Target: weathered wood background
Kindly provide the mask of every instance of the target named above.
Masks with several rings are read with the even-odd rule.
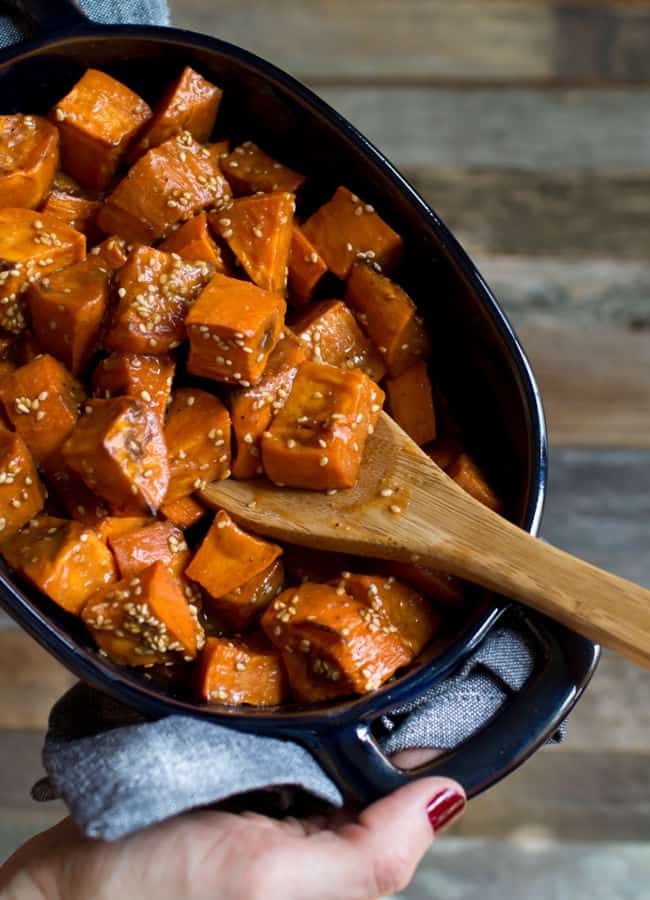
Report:
[[[398,165],[463,241],[508,311],[531,357],[545,400],[552,445],[551,483],[545,537],[650,587],[650,0],[452,0],[218,0],[171,0],[175,24],[218,36],[264,55],[307,82],[360,127]],[[436,847],[403,898],[459,898],[477,900],[517,896],[533,900],[646,900],[650,897],[650,676],[606,654],[594,682],[573,716],[567,743],[543,750],[511,778],[474,802],[460,825]],[[0,633],[0,855],[9,851],[21,838],[61,816],[60,807],[31,805],[25,791],[39,772],[38,755],[48,706],[71,679],[24,636],[7,625]]]

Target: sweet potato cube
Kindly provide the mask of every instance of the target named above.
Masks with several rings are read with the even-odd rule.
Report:
[[[234,478],[249,479],[262,474],[261,459],[261,440],[263,432],[267,429],[274,415],[285,403],[300,365],[306,359],[306,346],[290,331],[285,328],[284,337],[280,339],[270,356],[262,377],[255,386],[233,390],[230,396],[230,406],[236,446],[231,468]]]
[[[301,229],[294,224],[292,234],[288,267],[288,276],[289,298],[292,305],[301,306],[308,302],[311,298],[318,284],[329,268],[314,246],[306,237]]]
[[[147,244],[168,236],[176,223],[187,220],[196,213],[221,201],[230,194],[226,181],[215,168],[209,151],[196,143],[188,132],[184,132],[148,152],[132,166],[128,173],[106,200],[97,218],[98,225],[108,234],[117,234],[131,242]]]
[[[301,582],[307,581],[319,583],[325,583],[338,578],[342,573],[353,568],[353,557],[342,553],[319,550],[303,546],[286,544],[284,548],[283,558],[286,572],[291,579]]]
[[[23,440],[15,434],[3,428],[0,431],[0,539],[3,540],[13,535],[40,512],[45,502],[45,493],[32,458]]]
[[[495,512],[501,513],[504,509],[501,500],[488,482],[485,476],[477,464],[468,453],[463,452],[450,467],[447,474],[461,487],[473,497]]]
[[[187,577],[197,582],[214,598],[222,597],[260,573],[268,569],[283,552],[279,546],[245,533],[233,522],[225,511],[219,510],[210,529],[186,570]]]
[[[95,221],[98,212],[102,205],[95,192],[87,192],[73,179],[61,172],[56,172],[50,191],[41,207],[41,212],[54,216],[74,229],[84,234],[90,243],[94,243],[101,238],[101,233]]]
[[[164,430],[164,435],[168,452],[170,478],[168,491],[165,497],[165,503],[170,503],[204,487],[206,483],[227,477],[230,473],[230,415],[219,399],[205,391],[191,388],[182,388],[175,393]]]
[[[251,141],[246,141],[221,160],[221,167],[232,188],[234,194],[238,196],[254,194],[258,192],[268,193],[278,191],[295,193],[305,181],[305,177],[273,159]]]
[[[305,341],[308,347],[308,359],[345,369],[359,369],[364,372],[373,380],[377,382],[382,378],[386,370],[379,352],[368,340],[359,327],[353,314],[341,300],[326,300],[316,304],[311,304],[292,326],[298,337]]]
[[[165,444],[158,416],[140,400],[128,396],[107,400],[90,400],[85,407],[85,415],[80,418],[75,428],[63,447],[65,461],[84,481],[91,490],[109,502],[114,511],[127,515],[156,511],[165,497],[169,481],[169,471]]]
[[[177,578],[182,575],[190,555],[182,532],[170,522],[156,522],[139,529],[118,535],[113,535],[108,538],[108,544],[114,555],[118,569],[119,577],[123,579],[137,574],[157,561],[163,562]]]
[[[68,612],[78,615],[90,596],[116,580],[115,565],[110,551],[93,530],[77,522],[43,516],[2,544],[2,554],[9,565],[20,575]]]
[[[420,361],[397,376],[386,380],[386,392],[390,414],[400,427],[420,446],[434,440],[436,436],[436,420],[432,388],[425,361]]]
[[[137,354],[165,354],[185,339],[184,321],[191,304],[208,281],[213,269],[206,262],[190,262],[152,248],[141,246],[132,251],[128,261],[118,272],[116,278],[118,301],[114,309],[104,343],[108,349]]]
[[[341,588],[307,582],[299,587],[286,590],[268,607],[261,620],[262,627],[272,642],[287,655],[304,655],[306,663],[298,680],[294,679],[295,670],[288,669],[292,691],[298,700],[308,702],[323,698],[318,684],[330,682],[325,691],[325,697],[375,690],[397,670],[412,661],[413,653],[392,626],[386,614],[349,595]],[[331,694],[333,685],[338,690]]]
[[[204,261],[212,264],[216,272],[225,272],[225,266],[220,249],[215,242],[210,233],[208,226],[208,217],[206,213],[202,212],[190,219],[176,230],[160,245],[159,250],[170,253],[176,253],[184,259],[192,261]]]
[[[251,628],[259,619],[262,613],[273,599],[282,591],[284,582],[284,567],[281,559],[278,559],[266,569],[236,588],[219,598],[209,598],[209,604],[219,617],[228,627],[237,632],[245,631]]]
[[[412,300],[402,288],[364,263],[358,263],[353,266],[346,288],[345,301],[355,312],[360,322],[381,354],[391,377],[399,376],[425,355],[429,349],[429,339],[423,323]]]
[[[189,495],[169,502],[165,502],[160,509],[160,513],[168,520],[182,530],[188,529],[199,522],[208,512],[193,496]]]
[[[199,656],[196,682],[197,696],[206,701],[230,705],[275,706],[282,704],[287,696],[287,680],[279,652],[263,635],[257,634],[249,637],[235,639],[209,636]]]
[[[167,409],[176,362],[169,356],[152,356],[124,353],[113,353],[98,364],[93,373],[93,388],[96,396],[107,399],[117,396],[126,395],[138,398],[154,411],[163,424]]]
[[[102,540],[108,542],[110,538],[122,536],[142,529],[157,522],[152,516],[106,516],[98,521],[95,526],[95,530]]]
[[[50,273],[79,261],[85,257],[86,242],[84,236],[53,216],[27,209],[1,208],[0,214],[0,326],[10,333],[19,334],[27,325],[24,293],[28,287]]]
[[[223,93],[221,89],[208,81],[187,65],[176,80],[170,85],[154,108],[153,116],[144,129],[129,158],[134,161],[150,149],[158,146],[170,138],[183,131],[189,132],[197,143],[205,143],[212,134]]]
[[[125,240],[117,236],[110,236],[89,251],[89,257],[100,257],[101,265],[113,272],[123,266],[128,261],[129,255],[128,245]]]
[[[110,511],[107,502],[90,490],[78,474],[71,470],[65,461],[61,446],[43,460],[41,465],[48,487],[53,493],[61,506],[71,518],[83,523],[94,527],[108,516]]]
[[[237,383],[244,387],[257,383],[278,340],[284,323],[286,304],[282,297],[251,284],[217,273],[194,303],[185,321],[191,348],[186,369],[192,374],[230,383]]]
[[[255,284],[268,291],[284,294],[287,287],[289,252],[290,251],[295,203],[293,194],[283,192],[245,197],[222,206],[219,211],[209,214],[210,225],[225,241],[241,266]]]
[[[306,361],[300,368],[284,408],[279,411],[262,440],[262,462],[267,476],[275,483],[314,490],[340,489],[355,486],[368,434],[372,432],[384,399],[383,392],[364,374],[357,370],[343,370]]]
[[[105,73],[94,69],[88,69],[67,95],[55,105],[50,116],[60,131],[62,163],[64,170],[85,187],[99,191],[106,190],[136,134],[151,117],[151,109],[140,97],[123,84]]]
[[[46,119],[31,115],[15,114],[0,116],[0,207],[22,207],[34,209],[40,205],[50,189],[59,162],[59,135],[57,129]]]
[[[309,218],[301,227],[306,238],[312,243],[331,271],[340,278],[347,278],[353,264],[359,258],[366,259],[383,270],[391,271],[399,264],[403,250],[402,238],[380,218],[371,205],[365,203],[344,187],[339,187],[332,198]]]
[[[147,666],[159,663],[171,662],[175,659],[193,660],[204,641],[203,631],[197,620],[197,611],[187,602],[179,581],[162,562],[156,562],[136,575],[122,580],[90,597],[82,612],[82,618],[99,647],[113,660],[130,666]]]
[[[464,598],[464,586],[462,580],[456,577],[418,565],[386,560],[381,562],[381,570],[400,579],[425,594],[437,604],[455,607],[462,603]]]
[[[0,385],[0,397],[6,412],[16,431],[23,439],[37,462],[42,461],[62,444],[74,428],[79,415],[79,407],[84,395],[81,387],[60,362],[49,355],[41,355],[5,378]]]

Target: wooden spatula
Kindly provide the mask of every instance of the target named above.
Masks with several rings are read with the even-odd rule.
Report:
[[[482,505],[457,485],[384,413],[368,442],[357,485],[352,489],[329,494],[278,487],[266,480],[213,482],[202,491],[202,497],[210,506],[224,508],[238,521],[256,532],[295,544],[356,555],[412,562],[450,573],[521,602],[650,669],[650,591],[578,559],[535,538]]]

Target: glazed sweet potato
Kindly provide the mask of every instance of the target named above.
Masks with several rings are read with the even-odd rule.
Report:
[[[293,194],[284,192],[246,197],[224,204],[208,217],[210,225],[228,245],[236,260],[254,283],[263,289],[285,295],[287,286],[289,253],[291,244],[295,199]]]
[[[457,607],[464,601],[464,586],[461,580],[453,576],[417,565],[392,561],[381,561],[380,570],[405,582],[425,594],[438,605]]]
[[[280,191],[296,193],[305,180],[303,176],[275,160],[250,141],[246,141],[220,161],[221,168],[236,196],[249,195],[259,192],[266,193]]]
[[[190,352],[187,364],[188,371],[195,375],[248,387],[258,381],[279,338],[287,306],[282,297],[251,284],[217,273],[193,305],[185,321],[190,344]]]
[[[300,228],[295,223],[292,232],[288,269],[289,301],[296,306],[301,306],[308,303],[322,278],[329,268],[314,246],[306,237]]]
[[[160,509],[160,513],[168,520],[182,530],[188,529],[199,522],[208,512],[195,498],[190,495],[171,501],[163,503]]]
[[[407,369],[400,375],[386,380],[386,392],[389,413],[406,433],[420,446],[428,443],[436,438],[436,420],[432,388],[425,362],[421,361]]]
[[[71,470],[65,461],[61,446],[42,461],[41,466],[48,488],[53,499],[57,499],[61,508],[72,518],[86,525],[95,527],[109,515],[110,510],[107,502],[92,491],[88,487],[78,474]]]
[[[399,376],[423,357],[430,348],[427,332],[412,300],[402,288],[364,263],[357,263],[352,268],[345,292],[345,301],[354,311],[370,338],[380,351],[391,377]]]
[[[45,501],[45,492],[32,458],[23,440],[17,435],[0,427],[0,541],[11,537],[38,514],[43,508]]]
[[[287,576],[294,581],[301,583],[307,581],[319,583],[326,583],[338,578],[342,572],[354,569],[354,558],[346,554],[319,550],[302,546],[286,544],[284,548],[283,559]]]
[[[152,356],[124,353],[113,353],[98,364],[93,373],[92,381],[95,395],[101,398],[108,399],[117,396],[126,395],[138,398],[146,404],[164,424],[175,368],[175,362],[171,356]]]
[[[220,598],[265,570],[281,555],[282,551],[279,546],[245,533],[233,522],[225,511],[219,510],[210,529],[186,570],[186,575],[204,588],[211,597]]]
[[[364,374],[357,370],[343,370],[307,361],[300,367],[285,405],[277,414],[262,440],[262,463],[267,476],[277,484],[313,490],[326,490],[352,487],[356,482],[366,441],[380,413],[384,398],[383,392]]]
[[[57,129],[44,118],[30,115],[15,114],[0,116],[0,207],[22,207],[34,209],[40,205],[50,189],[59,161],[59,135]]]
[[[139,529],[116,535],[111,535],[108,539],[108,544],[115,558],[120,579],[125,579],[138,574],[157,561],[164,563],[175,576],[181,577],[190,555],[182,532],[170,522],[156,522]]]
[[[102,191],[107,188],[137,133],[152,116],[151,109],[140,97],[123,84],[105,73],[94,69],[88,69],[67,95],[56,104],[49,116],[60,131],[62,164],[65,171],[86,188]]]
[[[332,272],[340,278],[347,278],[353,264],[359,258],[368,260],[371,265],[389,272],[395,268],[401,259],[403,248],[402,238],[379,217],[371,205],[365,203],[344,187],[339,187],[332,198],[318,210],[301,226],[305,236],[313,245]]]
[[[133,165],[126,176],[108,197],[97,218],[98,225],[108,234],[116,234],[131,242],[147,244],[168,236],[175,224],[191,218],[195,213],[214,205],[230,194],[227,182],[215,168],[209,152],[194,141],[188,132],[183,132],[145,154]]]
[[[221,250],[217,245],[211,235],[208,226],[208,215],[203,211],[178,227],[158,248],[166,253],[176,253],[184,259],[192,261],[204,261],[210,263],[214,268],[214,272],[225,272],[226,269]]]
[[[257,634],[246,638],[233,639],[216,637],[209,637],[199,656],[195,683],[198,696],[203,700],[230,705],[275,706],[283,703],[287,696],[287,680],[279,652],[263,635]]]
[[[60,362],[49,355],[40,355],[28,364],[17,369],[0,383],[0,398],[7,414],[16,431],[25,442],[35,460],[40,462],[62,445],[75,426],[79,415],[79,406],[84,397],[83,389]]]
[[[41,207],[41,211],[54,216],[74,229],[84,234],[91,245],[101,239],[101,232],[96,224],[96,216],[102,205],[95,192],[87,192],[73,179],[61,172],[56,172],[51,188]]]
[[[157,522],[152,516],[106,516],[97,522],[94,529],[103,541],[107,542],[112,538],[116,538],[142,529]]]
[[[136,575],[125,579],[91,596],[82,611],[82,619],[90,630],[98,646],[112,659],[130,666],[148,666],[158,663],[170,662],[176,659],[193,660],[204,641],[203,631],[198,622],[196,609],[187,602],[179,582],[163,563],[156,562]]]
[[[461,439],[453,434],[441,437],[437,437],[436,441],[430,446],[425,448],[427,455],[442,469],[447,472],[463,451],[463,445]]]
[[[168,453],[170,478],[165,503],[171,503],[203,487],[206,483],[227,477],[230,473],[230,416],[221,401],[205,391],[192,388],[182,388],[175,392],[164,430],[164,435]]]
[[[231,629],[236,632],[242,632],[248,630],[257,623],[261,615],[275,597],[282,591],[284,583],[284,567],[281,559],[277,559],[269,567],[234,589],[221,597],[208,597],[209,605],[223,622]]]
[[[116,278],[118,300],[112,312],[109,328],[103,341],[107,349],[136,354],[166,354],[185,339],[184,321],[191,304],[209,280],[213,268],[208,263],[183,260],[177,254],[168,254],[143,245],[133,250],[127,262],[118,272]]]
[[[293,322],[292,328],[298,337],[307,343],[309,358],[318,363],[323,363],[344,369],[360,369],[374,381],[380,381],[386,370],[380,354],[364,335],[348,307],[341,300],[324,300],[319,303],[311,304],[297,320]]]
[[[122,267],[128,261],[130,250],[125,240],[117,236],[110,236],[89,251],[89,257],[100,257],[102,265],[107,268],[112,272]]]
[[[8,564],[24,578],[68,612],[78,615],[89,597],[98,590],[115,581],[115,565],[109,550],[92,529],[69,520],[47,517],[36,520],[1,545],[1,552]]]
[[[155,511],[162,503],[167,491],[169,476],[166,448],[158,417],[140,400],[128,396],[107,400],[90,400],[85,407],[85,411],[63,447],[64,459],[68,466],[81,477],[92,491],[108,501],[114,511],[127,515]]]
[[[501,500],[489,484],[485,476],[477,464],[468,453],[462,452],[448,470],[449,476],[469,494],[494,511],[499,513],[503,512],[503,505]]]

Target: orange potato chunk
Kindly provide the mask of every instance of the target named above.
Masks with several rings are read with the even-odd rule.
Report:
[[[294,195],[289,193],[273,193],[246,197],[224,204],[208,217],[211,226],[225,241],[241,266],[254,283],[265,290],[285,294],[287,286],[289,253],[290,251],[295,204]]]
[[[41,355],[6,377],[0,385],[0,398],[7,414],[16,431],[22,438],[38,463],[62,445],[75,426],[79,415],[79,406],[84,396],[81,386],[58,360],[49,355]]]
[[[227,183],[215,167],[209,151],[196,143],[188,132],[184,132],[148,152],[133,165],[126,176],[108,197],[97,218],[98,225],[108,234],[117,234],[131,242],[147,244],[168,236],[176,223],[189,219],[196,213],[219,202],[230,194]]]
[[[250,141],[246,141],[221,160],[221,168],[236,196],[254,194],[258,192],[268,193],[278,191],[295,193],[305,181],[305,177],[276,161]]]
[[[353,557],[346,554],[321,550],[295,545],[285,545],[283,557],[286,572],[292,579],[302,582],[307,581],[319,583],[325,583],[339,577],[341,573],[353,568]]]
[[[360,329],[354,316],[346,305],[340,300],[325,300],[315,304],[311,304],[292,326],[297,336],[307,343],[308,351],[308,358],[316,362],[323,363],[345,369],[359,369],[364,372],[374,381],[378,382],[385,373],[386,369],[380,355]]]
[[[292,234],[288,267],[288,282],[290,302],[294,305],[299,306],[306,304],[311,298],[316,288],[329,268],[314,246],[306,237],[301,229],[294,224]]]
[[[314,490],[327,490],[353,487],[356,482],[368,434],[372,432],[383,403],[384,393],[364,374],[357,370],[343,370],[306,361],[300,368],[285,406],[277,414],[262,440],[262,463],[267,476],[277,484]]]
[[[108,539],[108,544],[115,558],[120,579],[125,579],[137,574],[157,561],[165,564],[176,577],[181,577],[190,555],[182,532],[170,522],[155,522],[142,528],[117,535],[111,535]]]
[[[17,435],[0,427],[0,539],[11,537],[40,512],[45,502],[45,492],[32,458],[23,440]]]
[[[464,588],[463,583],[459,578],[421,566],[393,561],[381,561],[381,570],[400,579],[425,594],[437,603],[446,606],[457,606],[464,601]]]
[[[51,188],[41,207],[41,211],[54,216],[72,228],[84,234],[89,243],[94,243],[101,238],[101,233],[95,222],[96,216],[102,205],[95,192],[87,192],[73,179],[61,172],[56,172]]]
[[[100,257],[101,264],[113,272],[125,265],[129,257],[129,253],[128,246],[124,240],[117,236],[110,236],[96,246],[91,249],[88,255],[91,257]]]
[[[237,383],[244,387],[257,383],[280,336],[287,306],[282,297],[251,284],[217,273],[193,305],[185,321],[190,342],[190,352],[187,365],[188,373],[230,383]]]
[[[400,375],[386,380],[386,392],[390,414],[405,432],[420,446],[434,440],[436,436],[436,420],[432,388],[425,361],[419,361]]]
[[[188,529],[199,522],[208,512],[193,496],[189,495],[169,502],[164,502],[160,509],[160,513],[168,520],[182,530]]]
[[[168,451],[170,481],[164,503],[171,503],[203,487],[209,482],[228,477],[230,473],[230,416],[221,401],[214,396],[202,390],[190,388],[182,388],[175,392],[164,430],[164,435]]]
[[[191,304],[208,281],[212,271],[211,266],[204,262],[191,262],[149,247],[136,247],[116,277],[118,298],[104,342],[108,349],[137,354],[165,354],[185,340],[184,321]]]
[[[284,582],[284,567],[281,559],[278,559],[267,568],[220,598],[208,597],[209,604],[219,617],[228,627],[237,632],[249,630],[258,620],[271,601],[282,591]]]
[[[190,219],[176,230],[160,245],[159,250],[170,253],[176,253],[184,259],[192,261],[204,261],[212,264],[216,272],[225,272],[225,266],[220,249],[212,238],[208,226],[208,217],[206,213],[202,212]]]
[[[309,218],[301,227],[305,236],[313,245],[332,272],[340,278],[346,278],[357,258],[366,259],[383,270],[390,271],[398,265],[403,251],[402,238],[382,220],[371,205],[365,203],[344,187],[339,187],[332,198]]]
[[[448,470],[448,475],[461,487],[473,497],[495,512],[503,513],[503,503],[486,479],[478,465],[469,454],[463,451]]]
[[[189,132],[197,143],[205,143],[212,134],[223,93],[221,89],[208,81],[190,67],[186,66],[179,77],[170,85],[154,108],[154,114],[145,127],[136,145],[130,155],[130,160],[135,161],[150,149],[158,146],[167,140],[183,131]]]
[[[44,460],[41,465],[48,487],[54,494],[62,507],[70,517],[86,525],[95,526],[109,515],[109,506],[107,502],[92,492],[78,475],[72,471],[65,461],[61,446]]]
[[[152,356],[124,353],[113,353],[98,364],[94,371],[92,381],[95,395],[107,399],[124,394],[138,398],[154,412],[163,424],[167,409],[175,368],[175,361],[169,356]]]
[[[186,575],[204,588],[211,597],[218,599],[267,569],[282,554],[282,549],[276,545],[253,536],[244,532],[233,522],[225,511],[219,510],[210,529],[186,570]]]
[[[125,516],[121,517],[113,516],[106,516],[98,521],[95,526],[95,530],[102,540],[108,542],[110,538],[117,537],[137,531],[147,526],[156,523],[155,519],[149,516]]]
[[[196,678],[196,688],[198,696],[205,701],[232,705],[275,706],[284,702],[287,696],[287,679],[279,653],[263,635],[258,634],[245,638],[234,639],[217,637],[208,637],[199,657]]]
[[[41,517],[2,544],[1,551],[9,566],[65,610],[76,615],[80,613],[87,599],[98,590],[115,581],[115,565],[110,551],[93,530],[77,522],[49,517]]]
[[[123,84],[105,73],[94,69],[87,69],[82,77],[65,97],[56,104],[50,115],[60,131],[63,169],[83,186],[101,192],[107,188],[137,133],[152,116],[151,108],[140,97]]]
[[[30,115],[15,114],[0,116],[0,207],[23,207],[33,209],[39,207],[50,188],[59,162],[59,135],[57,129],[44,118]]]
[[[155,511],[162,504],[169,482],[169,471],[165,444],[158,416],[140,400],[128,396],[113,399],[89,401],[81,418],[63,447],[64,458],[68,466],[82,478],[91,491],[108,501],[114,511],[127,515]]]
[[[82,618],[100,649],[115,661],[132,666],[148,666],[180,659],[189,661],[193,659],[204,642],[203,630],[199,624],[196,607],[188,603],[178,580],[162,562],[156,562],[137,574],[92,595],[82,611]]]

